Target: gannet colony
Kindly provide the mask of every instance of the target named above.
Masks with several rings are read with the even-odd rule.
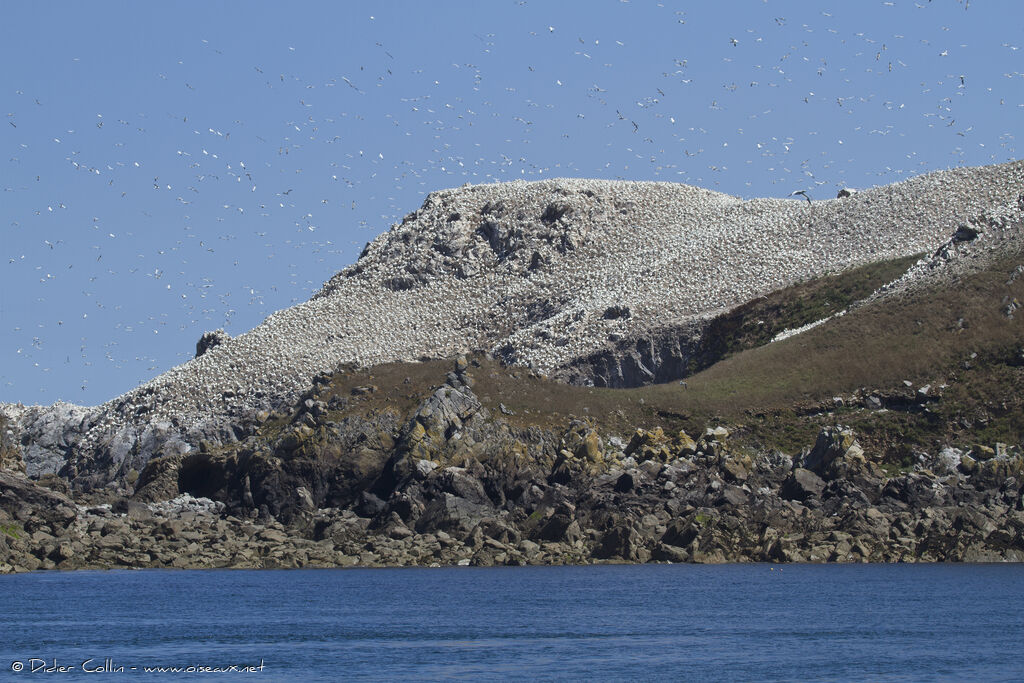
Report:
[[[360,366],[451,356],[465,351],[485,350],[509,362],[578,382],[589,380],[575,368],[581,359],[624,348],[660,329],[699,336],[702,321],[753,298],[796,282],[868,262],[928,252],[931,257],[966,221],[980,214],[1020,216],[1018,197],[1024,189],[1024,161],[937,172],[894,184],[808,203],[804,198],[746,200],[682,184],[569,179],[470,186],[430,193],[421,208],[368,244],[358,261],[335,275],[308,301],[273,314],[255,329],[232,338],[207,338],[200,355],[107,403],[90,409],[61,403],[50,407],[0,406],[17,430],[32,437],[21,441],[29,475],[59,470],[74,451],[102,452],[110,468],[129,460],[136,468],[159,449],[189,451],[202,439],[232,440],[231,422],[298,396],[317,375],[349,362]]]

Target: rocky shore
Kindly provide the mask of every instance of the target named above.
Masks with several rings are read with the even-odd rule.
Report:
[[[982,253],[1004,237],[1000,222],[1021,220],[1024,161],[989,166],[953,169],[810,204],[802,199],[742,199],[683,184],[566,179],[470,186],[431,193],[420,208],[369,243],[357,262],[336,273],[310,301],[276,312],[257,327],[232,337],[215,331],[199,341],[194,358],[100,406],[0,406],[1,410],[34,436],[24,450],[30,476],[59,472],[67,460],[85,457],[140,469],[154,451],[169,448],[186,451],[201,441],[231,440],[242,418],[296,399],[316,376],[347,362],[364,368],[389,362],[447,358],[475,349],[572,384],[625,388],[669,381],[689,374],[715,315],[792,284],[876,261],[936,253],[968,222],[985,215],[975,251]],[[913,281],[934,280],[940,269],[929,267],[907,273]]]
[[[581,564],[605,562],[819,562],[1024,561],[1024,522],[1020,489],[1006,479],[1020,480],[1020,459],[975,462],[976,475],[923,473],[887,478],[865,475],[860,488],[838,479],[827,481],[810,470],[761,459],[723,459],[698,475],[692,460],[647,461],[599,476],[586,492],[541,480],[530,487],[539,504],[528,514],[498,510],[477,497],[466,498],[451,492],[483,489],[480,481],[462,469],[428,477],[404,493],[411,500],[425,488],[445,489],[424,519],[409,523],[387,505],[374,516],[361,516],[357,510],[318,509],[300,529],[273,520],[232,516],[212,500],[180,496],[162,507],[127,501],[112,505],[80,506],[53,492],[34,494],[45,508],[15,509],[0,533],[0,573],[55,569],[168,568],[258,568]],[[6,496],[26,485],[2,474],[0,484]]]
[[[372,243],[357,263],[331,279],[317,296],[232,339],[220,331],[202,337],[193,360],[101,407],[0,405],[0,572],[110,567],[256,567],[541,564],[608,562],[869,562],[1024,561],[1024,194],[1020,193],[1024,163],[945,172],[827,202],[740,200],[683,186],[567,180],[432,193],[421,210]]]
[[[230,447],[154,459],[129,488],[70,495],[65,481],[54,476],[34,482],[10,471],[0,473],[0,572],[96,568],[254,568],[576,564],[610,562],[835,562],[1024,561],[1024,457],[1001,442],[967,452],[953,448],[914,455],[914,462],[895,468],[862,449],[855,432],[836,425],[821,429],[815,442],[795,455],[752,448],[723,426],[710,426],[695,438],[682,431],[636,429],[628,439],[602,436],[594,420],[569,418],[564,429],[519,428],[487,410],[473,391],[475,365],[460,358],[447,381],[420,404],[392,438],[386,428],[394,416],[345,423],[333,421],[330,405],[315,391],[285,414],[267,417],[263,430]],[[359,464],[330,450],[330,444],[361,441]],[[179,489],[203,489],[211,498]]]

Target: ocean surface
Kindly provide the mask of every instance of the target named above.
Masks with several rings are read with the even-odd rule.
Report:
[[[211,680],[293,681],[477,679],[565,680],[814,681],[1024,680],[1024,565],[719,565],[651,565],[637,566],[249,571],[99,571],[0,576],[0,680]],[[182,672],[147,672],[146,667],[178,667]]]

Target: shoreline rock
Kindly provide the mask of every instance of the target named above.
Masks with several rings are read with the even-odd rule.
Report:
[[[507,362],[575,383],[622,387],[681,379],[710,320],[719,313],[798,281],[881,259],[940,251],[898,287],[905,287],[975,243],[999,236],[999,228],[982,230],[980,238],[948,243],[966,222],[983,213],[1003,222],[1020,219],[1024,161],[941,171],[834,200],[755,199],[747,201],[700,188],[672,183],[561,179],[464,187],[431,193],[418,210],[371,242],[357,262],[333,276],[310,301],[276,312],[256,328],[232,338],[215,330],[200,339],[193,359],[100,406],[1,407],[31,444],[24,460],[31,475],[58,473],[99,487],[130,470],[141,470],[148,458],[163,449],[194,450],[201,441],[228,443],[243,437],[262,413],[294,400],[316,376],[349,362],[364,367],[388,362],[450,357],[467,349],[486,350]]]
[[[1024,241],[1024,195],[1012,206],[1003,200],[1018,191],[1024,162],[930,175],[887,188],[886,212],[929,195],[924,218],[939,211],[942,220],[891,235],[888,224],[842,229],[843,212],[877,210],[878,189],[812,206],[779,200],[742,201],[697,189],[654,183],[603,183],[562,180],[434,193],[404,224],[371,243],[358,263],[334,277],[316,297],[231,340],[214,332],[200,343],[195,359],[101,407],[0,405],[0,572],[106,567],[403,566],[632,562],[1021,561],[1024,557],[1024,443],[1020,442],[1024,356],[1018,308]],[[785,253],[786,272],[773,272],[752,242],[743,248],[763,279],[737,284],[722,263],[704,258],[699,280],[670,255],[699,253],[693,221],[710,216],[741,232],[780,215],[793,244],[755,228],[744,240],[765,239]],[[838,222],[827,227],[865,241],[854,256],[826,255],[807,212],[820,207]],[[939,247],[931,257],[880,263],[810,281],[752,300],[767,287],[923,247]],[[945,179],[990,188],[983,201],[939,191]],[[681,382],[637,391],[593,387],[680,379],[692,372],[703,389]],[[923,367],[917,348],[934,339],[943,358]],[[625,275],[615,292],[595,290],[610,268]],[[852,356],[862,370],[840,384],[832,378]],[[956,221],[979,201],[999,215]],[[800,373],[772,373],[806,364],[815,373],[813,393]],[[635,227],[641,217],[658,240],[637,244]],[[766,322],[801,334],[794,340],[757,328]],[[457,308],[468,301],[486,311],[485,319]],[[845,299],[843,287],[860,278],[863,288]],[[875,376],[892,349],[896,365]],[[754,397],[741,408],[728,407],[748,392]],[[805,319],[785,312],[805,305]],[[731,287],[708,295],[700,286]],[[839,425],[849,416],[861,432]]]
[[[1024,457],[1005,454],[965,466],[968,456],[942,476],[924,468],[888,476],[866,458],[849,429],[824,428],[813,447],[795,461],[773,455],[734,452],[724,429],[711,429],[698,440],[637,429],[626,454],[603,454],[608,466],[594,468],[588,453],[597,447],[586,422],[578,421],[561,437],[561,444],[579,442],[575,454],[565,450],[546,467],[526,465],[517,472],[486,458],[409,470],[406,475],[381,477],[393,489],[381,497],[365,491],[345,508],[317,507],[308,488],[276,510],[289,524],[274,518],[267,503],[245,506],[184,493],[154,503],[116,496],[108,503],[84,504],[11,472],[0,472],[0,573],[46,570],[121,568],[256,568],[591,564],[609,562],[1024,562]],[[387,466],[399,472],[404,453]],[[934,459],[949,464],[948,452]]]

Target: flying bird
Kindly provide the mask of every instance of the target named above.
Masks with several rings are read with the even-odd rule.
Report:
[[[799,195],[804,197],[810,204],[812,201],[805,190],[798,190],[793,192],[788,196],[793,197]]]

